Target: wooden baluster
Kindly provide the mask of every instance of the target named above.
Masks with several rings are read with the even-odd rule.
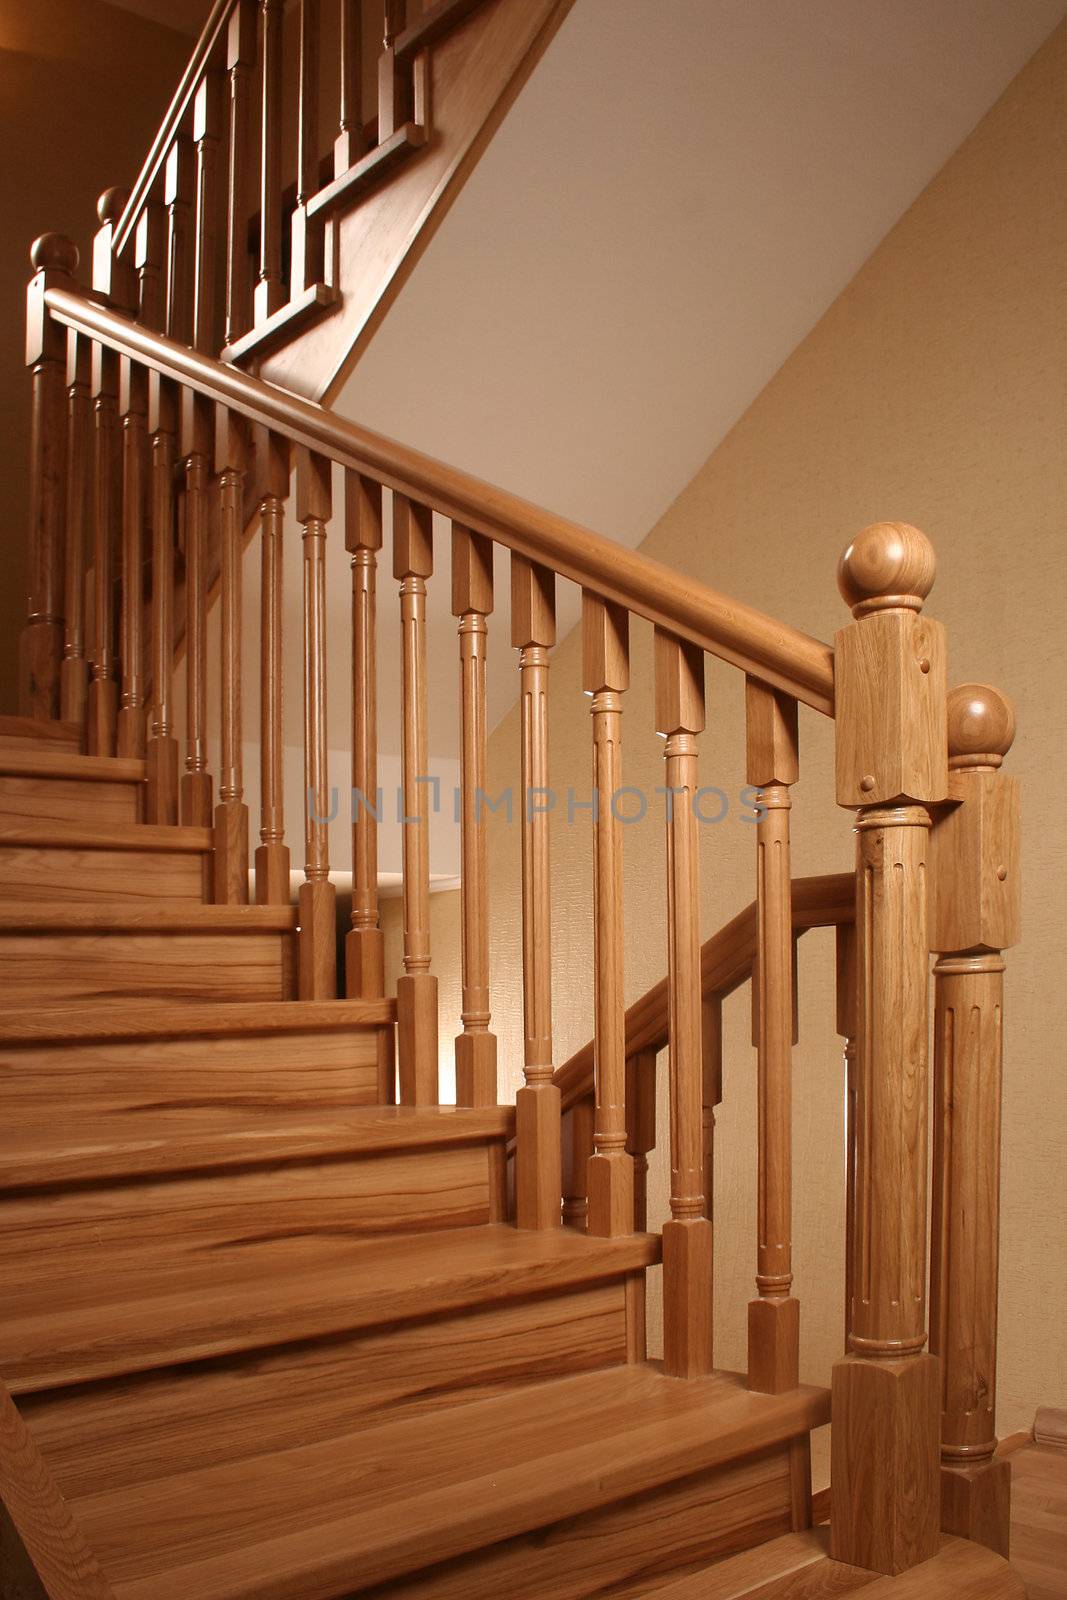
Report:
[[[219,492],[221,747],[219,801],[214,814],[214,900],[220,904],[248,904],[248,808],[244,802],[242,746],[242,580],[244,490],[250,446],[249,428],[245,420],[221,405],[215,415],[215,469]]]
[[[429,902],[429,810],[426,638],[426,581],[433,569],[431,509],[393,494],[393,544],[394,576],[400,583],[402,646],[402,731],[404,972],[397,983],[399,1076],[401,1103],[418,1105],[438,1103],[438,983],[430,971]]]
[[[145,327],[158,331],[165,331],[167,294],[166,265],[167,237],[167,215],[163,206],[155,202],[148,202],[138,221],[135,237],[134,259],[137,282],[138,320]]]
[[[382,488],[377,482],[348,470],[345,481],[346,550],[351,554],[353,654],[352,723],[353,851],[353,893],[350,930],[346,938],[346,993],[349,998],[376,998],[384,995],[384,942],[379,920],[377,825],[377,718],[376,583],[377,553],[382,547]]]
[[[326,526],[332,515],[332,464],[328,459],[301,447],[296,452],[297,516],[303,528],[304,577],[305,864],[305,880],[300,889],[299,991],[301,1000],[336,998],[336,893],[329,877],[328,820],[331,812],[328,771],[326,663]]]
[[[955,803],[935,822],[931,850],[932,946],[940,955],[935,967],[935,1099],[931,1290],[931,1349],[943,1363],[941,1438],[941,1527],[945,1532],[986,1544],[1006,1557],[1009,1549],[1011,1462],[996,1458],[996,1396],[1004,950],[1017,942],[1020,933],[1019,782],[998,770],[1013,741],[1016,720],[1009,700],[987,685],[968,684],[948,695],[949,800]]]
[[[669,1375],[691,1378],[712,1370],[712,1226],[705,1213],[702,1140],[703,1104],[702,1009],[699,922],[699,877],[694,799],[698,784],[697,739],[705,724],[703,654],[696,647],[657,628],[655,638],[656,707],[657,727],[665,739],[667,802],[668,956],[671,1141],[671,1216],[663,1230],[664,1366]]]
[[[206,577],[209,475],[214,449],[214,420],[211,405],[191,390],[183,390],[181,398],[180,446],[185,486],[184,507],[185,559],[186,753],[180,793],[180,818],[185,826],[211,827],[213,812],[213,785],[207,762]]]
[[[168,336],[184,344],[192,344],[194,332],[194,291],[196,268],[196,253],[192,231],[193,204],[196,195],[194,154],[191,142],[185,135],[178,135],[169,152],[165,170],[165,201],[167,216],[166,316],[165,327]]]
[[[588,1164],[593,1152],[595,1109],[592,1099],[576,1103],[562,1116],[562,1224],[585,1233],[588,1219]]]
[[[285,298],[281,268],[281,150],[282,117],[283,0],[260,0],[262,39],[262,84],[260,146],[260,240],[259,271],[254,300],[255,323],[260,325],[282,306]]]
[[[921,532],[902,524],[879,524],[862,532],[842,557],[838,583],[857,620],[835,636],[837,803],[858,810],[857,926],[858,948],[857,1223],[850,1355],[835,1365],[833,1377],[833,1558],[885,1574],[897,1573],[935,1555],[939,1544],[938,1440],[940,1403],[939,1362],[925,1352],[928,1071],[928,935],[926,862],[931,806],[944,800],[947,787],[944,632],[919,613],[936,569],[932,549]]]
[[[626,1148],[626,1064],[621,824],[615,810],[622,777],[621,750],[622,695],[629,686],[629,617],[624,608],[607,603],[590,591],[583,591],[583,688],[590,695],[593,732],[594,936],[594,1063],[596,1102],[595,1147],[589,1174],[589,1233],[607,1238],[634,1231],[634,1163]]]
[[[261,726],[260,749],[261,773],[261,815],[260,842],[255,855],[255,897],[258,904],[288,905],[290,901],[290,852],[285,843],[284,816],[283,672],[283,531],[290,476],[289,445],[282,437],[261,428],[256,430],[256,451],[263,475],[264,492],[259,507],[261,551]]]
[[[307,207],[319,187],[319,95],[320,9],[319,0],[301,0],[300,21],[298,134],[296,207],[292,220],[292,263],[290,297],[294,301],[324,280],[325,272],[324,224],[309,221]]]
[[[553,1080],[551,975],[551,894],[549,856],[548,676],[550,651],[556,636],[554,573],[514,554],[511,561],[511,612],[512,646],[520,651],[523,974],[524,1024],[524,1083],[516,1098],[516,1215],[519,1228],[542,1230],[561,1226],[561,1096]]]
[[[251,206],[249,167],[252,87],[256,58],[256,0],[238,0],[229,22],[227,38],[227,77],[229,93],[229,145],[227,199],[227,259],[224,339],[227,346],[233,344],[248,331],[251,323],[251,264],[248,235]]]
[[[118,383],[118,361],[114,353],[99,345],[93,345],[91,383],[93,416],[94,474],[92,566],[93,647],[87,709],[87,751],[93,755],[112,755],[115,748],[118,690],[114,674],[114,623],[112,597],[117,452],[116,443]]]
[[[710,994],[704,999],[702,1008],[701,1040],[702,1044],[702,1146],[704,1169],[705,1212],[709,1219],[714,1217],[714,1151],[716,1120],[716,1108],[721,1104],[723,1089],[723,1010],[722,997],[718,994]]]
[[[48,287],[72,288],[79,257],[74,243],[57,234],[46,234],[35,242],[30,252],[35,274],[29,287],[27,302],[27,362],[32,374],[32,407],[28,565],[28,612],[20,643],[20,713],[39,719],[53,719],[60,714],[60,664],[63,652],[64,547],[67,491],[65,377],[68,340],[64,329],[50,317],[43,299]]]
[[[64,584],[64,641],[60,680],[60,717],[64,721],[84,728],[87,706],[88,680],[84,618],[87,529],[89,525],[90,447],[92,424],[91,393],[91,342],[74,330],[67,330],[67,379],[68,391],[67,436],[66,554]]]
[[[340,178],[367,152],[364,128],[362,87],[363,21],[361,0],[340,0],[340,111],[339,132],[334,145],[334,175]]]
[[[487,737],[486,684],[487,618],[493,610],[493,550],[492,541],[455,522],[452,529],[452,612],[460,621],[460,681],[462,716],[461,767],[462,923],[462,1032],[455,1041],[457,1104],[465,1106],[489,1106],[497,1103],[497,1042],[490,1025],[488,855],[483,803],[487,784]]]
[[[627,1149],[633,1160],[634,1216],[633,1228],[639,1232],[646,1232],[648,1224],[647,1201],[648,1157],[656,1143],[656,1124],[657,1054],[655,1050],[646,1050],[626,1058],[626,1107]]]
[[[836,995],[837,1033],[844,1038],[846,1174],[845,1307],[845,1351],[849,1348],[852,1308],[855,1291],[854,1270],[856,1245],[857,1207],[856,1169],[858,1089],[858,1068],[856,1038],[857,1022],[857,943],[854,923],[838,925],[836,932]]]
[[[799,1302],[791,1295],[793,958],[789,824],[790,786],[798,779],[797,702],[750,677],[746,683],[747,782],[757,790],[757,927],[753,1040],[758,1052],[758,1220],[757,1297],[748,1307],[748,1387],[759,1392],[781,1393],[799,1384]]]
[[[213,356],[218,355],[221,344],[220,296],[218,291],[219,231],[221,216],[218,159],[222,133],[223,81],[218,71],[208,70],[198,88],[194,102],[194,140],[196,155],[195,265],[193,343],[197,350]]]
[[[148,384],[146,369],[123,357],[120,363],[120,387],[119,410],[122,439],[122,477],[120,642],[121,694],[117,720],[116,749],[119,756],[142,758],[145,754],[144,654],[143,631],[144,585],[144,518],[146,503],[146,467]]]
[[[177,395],[173,386],[152,373],[149,378],[148,417],[152,465],[152,590],[150,623],[153,690],[150,704],[146,756],[146,821],[170,826],[178,822],[178,743],[173,731],[171,698],[174,645],[174,556],[175,552],[174,497],[177,420]]]
[[[383,143],[402,127],[413,116],[413,96],[411,74],[398,67],[395,57],[395,42],[406,26],[407,14],[407,0],[385,0],[382,54],[379,59],[378,89],[379,93],[378,140]]]

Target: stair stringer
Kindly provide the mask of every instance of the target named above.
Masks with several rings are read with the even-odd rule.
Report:
[[[424,147],[336,224],[340,305],[261,357],[249,357],[250,368],[268,381],[328,405],[336,396],[571,7],[575,0],[495,0],[481,7],[425,52],[428,139]]]

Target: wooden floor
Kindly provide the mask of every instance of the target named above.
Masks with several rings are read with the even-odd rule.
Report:
[[[1027,1587],[1029,1600],[1067,1600],[1067,1450],[1030,1444],[1012,1455],[1012,1563]]]

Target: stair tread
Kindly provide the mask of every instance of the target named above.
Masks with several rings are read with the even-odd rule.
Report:
[[[750,1393],[736,1374],[683,1382],[664,1377],[658,1366],[646,1363],[566,1377],[307,1445],[296,1446],[75,1500],[74,1511],[121,1600],[173,1600],[193,1594],[206,1600],[329,1600],[512,1536],[754,1453],[819,1425],[829,1416],[826,1391],[807,1388],[776,1397]]]
[[[660,1259],[660,1239],[648,1234],[598,1240],[564,1230],[534,1234],[498,1224],[448,1230],[447,1246],[437,1231],[358,1238],[326,1230],[203,1246],[192,1240],[162,1237],[149,1265],[140,1250],[121,1257],[109,1249],[105,1263],[60,1253],[57,1261],[35,1258],[25,1280],[11,1274],[5,1286],[5,1315],[0,1331],[0,1373],[14,1394],[69,1384],[411,1319],[482,1303],[544,1293],[636,1272]]]
[[[0,747],[0,775],[24,777],[56,778],[111,782],[143,782],[147,773],[144,759],[128,757],[94,756],[43,749],[39,751],[5,750]]]
[[[110,1001],[101,1006],[71,1005],[0,1008],[0,1041],[11,1044],[82,1043],[104,1040],[145,1040],[163,1038],[321,1031],[380,1025],[396,1021],[396,1004],[394,999],[309,1001],[291,1000],[264,1003],[235,1001],[189,1002],[146,1001]]]
[[[343,1111],[277,1109],[270,1107],[182,1105],[154,1105],[147,1085],[143,1107],[88,1116],[79,1111],[67,1126],[60,1106],[51,1125],[24,1130],[9,1125],[0,1157],[0,1191],[66,1183],[260,1164],[301,1158],[360,1155],[508,1137],[514,1125],[514,1108],[501,1107],[473,1110],[460,1108],[358,1107]]]
[[[8,819],[0,818],[0,846],[141,851],[207,852],[213,849],[213,830],[206,827],[176,826],[135,823],[110,823],[93,821]]]
[[[850,1594],[876,1581],[877,1574],[832,1561],[829,1556],[829,1528],[818,1528],[806,1532],[790,1534],[738,1554],[656,1590],[656,1600],[829,1600],[830,1596]]]
[[[298,927],[297,907],[261,905],[170,904],[165,902],[35,904],[24,902],[9,902],[0,906],[0,932],[55,932],[68,935],[83,933],[162,933],[191,932],[200,934],[241,931],[288,931]]]

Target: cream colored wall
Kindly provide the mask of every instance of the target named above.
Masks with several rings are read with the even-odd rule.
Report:
[[[4,421],[0,433],[0,479],[6,491],[1,535],[5,580],[0,589],[0,710],[16,709],[18,636],[25,618],[25,557],[28,516],[29,384],[24,362],[26,284],[30,275],[29,246],[37,235],[52,230],[68,233],[82,250],[82,282],[88,282],[97,195],[108,186],[132,183],[190,52],[189,37],[97,0],[0,0],[0,118],[3,130],[0,187],[3,247],[0,251],[0,394]]]
[[[1006,1042],[1000,1410],[1003,1432],[1028,1425],[1038,1403],[1067,1403],[1067,1184],[1067,1089],[1062,938],[1066,833],[1055,802],[1067,789],[1064,682],[1067,363],[1067,27],[1061,27],[899,223],[647,537],[648,553],[827,640],[848,618],[833,581],[837,555],[853,532],[877,518],[910,519],[931,534],[941,567],[928,610],[949,626],[951,682],[988,678],[1016,698],[1020,729],[1010,767],[1025,780],[1025,941],[1010,959]],[[795,1222],[797,1290],[803,1305],[804,1377],[824,1382],[842,1343],[842,1060],[834,1031],[832,936],[812,933],[801,945],[801,1041],[795,1057]],[[728,1002],[725,1089],[716,1145],[717,1358],[724,1365],[743,1365],[745,1314],[754,1275],[754,1069],[746,991]],[[591,1034],[590,828],[582,813],[573,827],[557,814],[553,839],[556,1058],[560,1061]],[[518,828],[494,823],[491,842],[494,1009],[509,1097],[522,1064]],[[794,800],[795,872],[842,870],[851,864],[850,818],[833,804],[831,723],[802,714],[802,778]],[[660,815],[626,831],[627,995],[635,997],[665,970],[664,856]],[[701,925],[707,935],[753,896],[753,839],[737,809],[704,834]],[[581,696],[578,636],[572,633],[554,654],[551,759],[555,784],[589,790],[588,701]],[[711,669],[701,779],[735,795],[744,783],[742,685],[736,672]],[[626,699],[626,781],[651,789],[662,781],[660,743],[654,736],[649,630],[637,626],[633,638],[633,685]],[[453,896],[437,906],[436,965],[454,1007],[459,949]],[[517,714],[512,711],[490,740],[491,788],[517,787]],[[514,670],[505,639],[492,638],[496,670]]]

